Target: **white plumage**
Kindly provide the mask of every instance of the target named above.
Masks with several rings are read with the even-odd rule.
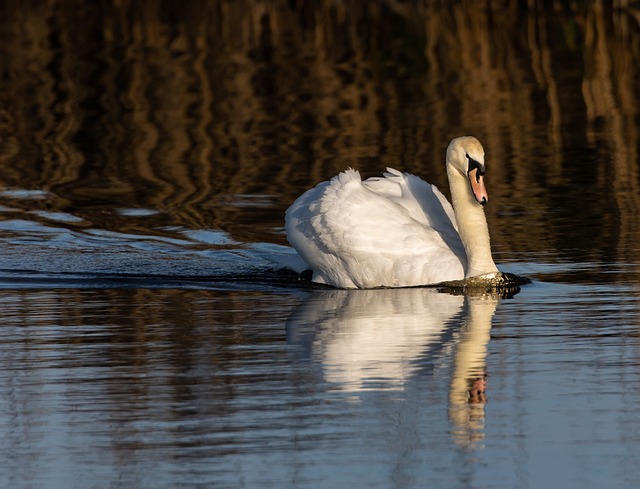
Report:
[[[437,188],[415,176],[389,168],[383,177],[362,180],[358,172],[350,169],[304,193],[286,212],[286,237],[313,273],[312,281],[342,288],[400,287],[431,284],[497,272],[490,253],[488,230],[482,206],[488,200],[482,177],[485,170],[483,148],[474,137],[463,137],[452,140],[447,151],[447,169],[454,208]]]

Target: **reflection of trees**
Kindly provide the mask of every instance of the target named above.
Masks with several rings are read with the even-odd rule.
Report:
[[[584,19],[583,27],[585,39],[585,75],[582,87],[588,124],[587,137],[589,144],[602,154],[607,164],[602,170],[615,205],[614,221],[617,225],[612,233],[617,234],[615,242],[633,243],[640,233],[640,222],[637,218],[640,207],[640,177],[638,167],[640,143],[637,120],[640,93],[638,89],[640,81],[636,64],[640,51],[637,40],[637,20],[632,26],[633,19],[627,16],[614,16],[610,24],[603,4],[597,3],[595,7]],[[618,246],[616,258],[622,262],[637,262],[636,250],[631,250],[625,246]],[[630,34],[636,29],[635,35]]]
[[[148,220],[150,228],[173,224],[225,229],[241,240],[283,240],[267,229],[282,226],[282,211],[301,190],[350,165],[370,175],[391,164],[419,173],[446,190],[442,159],[447,142],[455,135],[472,132],[483,141],[489,159],[491,193],[497,205],[487,207],[490,222],[501,222],[493,234],[500,251],[530,250],[549,242],[549,227],[523,227],[528,206],[552,216],[555,229],[579,213],[614,246],[636,234],[638,205],[637,136],[639,59],[637,12],[621,4],[612,9],[607,2],[529,2],[510,0],[405,3],[392,1],[346,5],[341,2],[226,1],[209,3],[168,4],[128,2],[39,2],[3,9],[0,50],[5,61],[0,93],[0,186],[47,188],[60,198],[46,205],[68,209],[105,228],[134,226],[102,211],[112,205],[152,207],[164,213]],[[263,211],[235,205],[246,194],[274,196]],[[565,188],[575,182],[585,185],[591,199],[575,198],[577,209],[565,201]],[[583,157],[588,150],[590,161],[572,159],[573,152]],[[601,211],[613,206],[614,220]],[[268,230],[256,231],[256,221]]]
[[[285,351],[274,352],[273,345],[282,343],[282,321],[290,312],[290,297],[280,299],[270,294],[228,291],[117,289],[3,290],[0,294],[0,364],[2,371],[0,386],[0,406],[3,416],[3,440],[0,444],[0,451],[13,457],[1,463],[3,480],[39,480],[60,452],[62,457],[87,452],[86,444],[107,457],[114,456],[113,467],[118,473],[136,464],[132,453],[167,445],[179,429],[183,442],[182,449],[201,445],[203,437],[218,429],[218,436],[209,449],[224,451],[238,441],[235,429],[227,435],[221,427],[233,425],[232,416],[240,410],[252,408],[237,401],[243,388],[250,388],[252,396],[267,396],[263,361],[273,365],[284,364],[288,358]],[[268,371],[269,381],[282,383],[290,374],[285,368]],[[211,426],[210,419],[216,419],[220,426]],[[65,446],[58,447],[61,435]]]

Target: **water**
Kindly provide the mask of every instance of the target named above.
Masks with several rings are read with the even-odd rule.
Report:
[[[640,475],[637,468],[639,387],[637,318],[640,305],[632,287],[535,283],[511,299],[453,296],[422,289],[362,291],[258,291],[111,289],[4,290],[1,335],[3,484],[7,487],[86,487],[89,480],[93,486],[138,487],[214,486],[219,487],[334,487],[340,485],[412,488],[424,483],[437,487],[540,487],[544,485],[636,487]],[[468,396],[469,388],[486,376],[486,399]]]
[[[640,295],[639,67],[637,6],[631,2],[522,5],[518,1],[313,4],[248,1],[202,5],[52,2],[0,6],[2,73],[0,80],[0,462],[0,488],[194,487],[327,488],[341,487],[450,488],[636,487],[640,485]],[[283,232],[284,209],[303,191],[350,165],[369,177],[391,166],[423,176],[448,194],[442,156],[451,137],[475,134],[487,150],[488,217],[495,259],[501,269],[534,279],[512,297],[451,295],[431,289],[344,291],[306,285],[275,269],[292,257]]]

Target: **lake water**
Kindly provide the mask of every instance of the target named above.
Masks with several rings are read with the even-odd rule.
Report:
[[[215,3],[99,2],[32,2],[0,7],[0,270],[0,488],[399,488],[640,488],[640,66],[640,10],[635,2],[534,2],[504,1],[322,3],[223,0]],[[477,135],[486,149],[489,202],[486,208],[495,260],[501,269],[533,279],[513,296],[454,295],[428,288],[349,291],[310,286],[276,269],[292,255],[283,232],[284,210],[306,189],[350,166],[370,177],[390,166],[418,174],[448,193],[443,161],[449,139],[464,134]]]

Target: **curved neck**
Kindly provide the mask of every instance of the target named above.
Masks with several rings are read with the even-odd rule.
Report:
[[[488,227],[483,208],[474,198],[467,178],[448,164],[447,169],[453,205],[455,211],[458,229],[467,257],[467,266],[465,270],[465,278],[482,275],[498,271],[491,254],[490,241]]]

